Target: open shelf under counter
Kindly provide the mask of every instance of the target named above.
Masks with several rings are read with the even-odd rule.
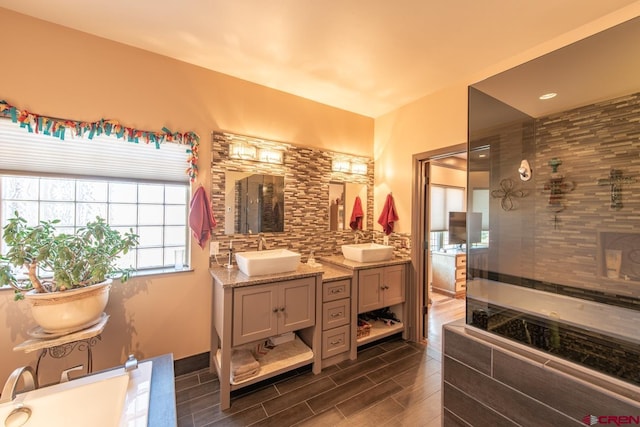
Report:
[[[373,341],[392,335],[403,332],[404,330],[404,323],[396,323],[393,325],[388,325],[382,321],[377,320],[373,321],[367,321],[371,324],[370,335],[357,339],[357,344],[358,346],[366,344]]]
[[[270,350],[264,355],[257,359],[260,364],[260,369],[257,375],[242,381],[236,382],[230,377],[231,390],[235,390],[278,375],[285,372],[313,363],[314,355],[313,351],[296,335],[294,340],[277,346]],[[219,367],[221,363],[221,355],[219,349],[216,353],[216,361]],[[241,347],[246,348],[246,346]]]

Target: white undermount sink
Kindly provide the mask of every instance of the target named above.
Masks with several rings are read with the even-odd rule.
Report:
[[[363,262],[373,262],[389,260],[393,257],[393,247],[374,243],[362,243],[360,244],[350,244],[342,245],[342,251],[344,258],[352,261]]]
[[[275,274],[288,272],[296,270],[300,262],[301,254],[285,249],[274,249],[270,250],[243,252],[239,252],[235,254],[236,261],[241,272],[248,276]]]

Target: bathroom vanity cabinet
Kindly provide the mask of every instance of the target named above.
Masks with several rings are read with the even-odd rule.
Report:
[[[322,271],[301,264],[296,271],[288,273],[248,277],[236,269],[215,268],[210,271],[213,277],[210,369],[216,372],[220,381],[220,406],[222,410],[230,408],[230,392],[311,363],[314,374],[321,371],[322,296]],[[257,375],[235,382],[232,375],[231,358],[234,349],[252,349],[261,367]],[[294,340],[269,348],[264,345],[267,339],[291,331],[295,332]]]
[[[405,302],[405,270],[404,265],[393,265],[384,267],[366,269],[358,271],[358,313],[362,313],[390,306]]]
[[[334,280],[323,280],[322,305],[322,368],[350,358],[352,324],[353,320],[352,315],[352,296],[351,277]]]
[[[404,306],[406,291],[407,263],[402,263],[369,268],[357,269],[358,305],[357,313],[360,314],[388,307],[399,319],[403,319],[405,310]],[[378,320],[368,322],[372,325],[367,335],[359,337],[354,333],[355,344],[352,353],[355,359],[357,347],[397,333],[405,332],[404,322],[396,323],[390,325]]]
[[[315,324],[315,281],[313,277],[309,277],[270,284],[250,286],[236,289],[233,294],[233,342],[234,346],[305,328]]]
[[[393,258],[392,260],[375,262],[359,262],[347,260],[342,256],[321,257],[325,265],[332,265],[351,271],[351,318],[349,324],[350,343],[348,349],[349,359],[353,360],[357,359],[357,350],[359,346],[375,341],[388,336],[400,333],[406,338],[406,331],[404,322],[396,322],[392,324],[387,324],[381,321],[370,321],[371,327],[366,335],[358,337],[358,315],[364,313],[388,307],[401,321],[404,317],[406,310],[405,305],[407,285],[409,258]],[[336,345],[341,345],[339,339],[331,341]],[[323,360],[323,368],[327,362]]]

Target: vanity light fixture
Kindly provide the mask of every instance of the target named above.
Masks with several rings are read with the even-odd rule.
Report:
[[[255,161],[272,164],[284,164],[284,144],[274,142],[235,134],[223,133],[229,144],[229,157],[233,159],[237,159]]]
[[[332,171],[335,172],[351,172],[351,163],[349,160],[341,159],[334,159],[332,162]]]
[[[258,161],[266,163],[275,164],[283,164],[283,151],[275,149],[267,148],[258,148]]]
[[[257,149],[255,146],[239,140],[229,143],[229,157],[231,158],[247,160],[257,160]]]
[[[351,173],[365,175],[367,174],[367,164],[365,163],[360,163],[355,162],[351,163]]]

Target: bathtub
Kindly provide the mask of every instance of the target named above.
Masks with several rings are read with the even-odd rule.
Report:
[[[495,304],[505,308],[563,323],[634,343],[640,344],[640,312],[630,309],[537,290],[484,279],[475,279],[467,282],[467,297],[477,301]]]
[[[106,427],[125,426],[138,427],[147,426],[153,361],[140,362],[137,368],[128,372],[122,367],[83,377],[70,381],[18,394],[12,401],[0,405],[0,423],[5,423],[7,419],[20,421],[14,426],[39,427],[76,426],[89,425],[93,427]],[[25,413],[30,413],[27,420]]]

